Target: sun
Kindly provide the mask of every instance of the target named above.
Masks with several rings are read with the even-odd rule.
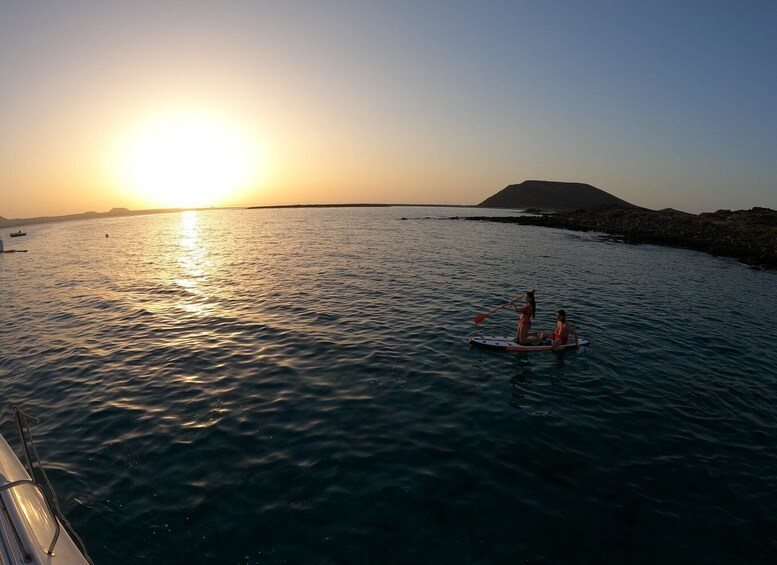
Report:
[[[186,112],[158,116],[138,126],[130,135],[121,152],[120,176],[122,184],[138,198],[153,205],[165,207],[204,207],[225,204],[240,191],[245,190],[258,180],[259,168],[259,153],[257,145],[243,128],[222,118],[201,113]]]

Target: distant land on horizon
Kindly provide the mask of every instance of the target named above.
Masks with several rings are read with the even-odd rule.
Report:
[[[106,212],[91,211],[73,214],[10,219],[0,216],[0,229],[57,222],[170,213],[186,211],[198,211],[240,209],[280,209],[335,208],[429,207],[531,209],[538,211],[566,211],[596,208],[606,206],[649,211],[649,209],[634,205],[586,183],[528,180],[518,184],[510,185],[478,204],[430,204],[408,203],[346,203],[324,204],[294,204],[184,208],[172,208],[133,210],[123,207],[116,207]],[[681,214],[691,216],[697,215],[667,208],[658,212]]]
[[[510,185],[478,204],[479,207],[500,208],[512,208],[521,209],[534,208],[546,210],[571,210],[601,206],[618,206],[626,208],[636,208],[638,207],[589,184],[570,182],[527,180],[522,183]]]
[[[133,211],[126,208],[113,208],[107,212],[100,212],[90,211],[82,213],[65,215],[7,219],[0,215],[0,228],[8,228],[20,226],[78,220],[141,215],[178,212],[185,209],[154,209],[137,211]]]
[[[474,208],[476,205],[436,204],[396,204],[374,203],[355,203],[351,204],[301,204],[279,205],[195,208],[177,208],[134,210],[126,208],[113,208],[107,212],[98,212],[92,211],[81,213],[64,215],[6,219],[0,215],[0,229],[11,228],[21,226],[79,220],[156,214],[173,213],[191,210],[195,211],[202,210],[251,209],[316,208],[383,207],[405,207],[409,206],[424,207],[454,207]]]

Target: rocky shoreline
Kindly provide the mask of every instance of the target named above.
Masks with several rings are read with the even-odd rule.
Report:
[[[640,208],[628,208],[605,206],[568,212],[546,213],[534,216],[492,217],[468,217],[463,219],[478,221],[489,221],[548,227],[581,231],[593,231],[602,232],[624,242],[657,244],[694,249],[718,256],[731,257],[752,266],[777,270],[777,211],[760,207],[736,211],[724,210],[696,215],[669,209],[657,211]]]

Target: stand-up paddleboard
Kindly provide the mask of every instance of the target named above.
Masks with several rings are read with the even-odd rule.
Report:
[[[521,345],[515,342],[514,338],[502,336],[481,336],[469,336],[468,343],[473,346],[493,350],[512,352],[547,351],[553,350],[552,345]],[[554,350],[573,349],[577,347],[584,347],[589,345],[589,341],[584,338],[579,338],[576,346],[574,337],[570,335],[567,344],[558,347]]]

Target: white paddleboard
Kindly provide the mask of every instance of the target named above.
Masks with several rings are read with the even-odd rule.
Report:
[[[511,352],[546,351],[553,350],[552,345],[521,345],[516,342],[514,338],[502,336],[469,336],[468,343],[473,346],[488,349]],[[589,345],[589,341],[584,338],[579,338],[576,346],[574,336],[569,336],[567,344],[558,347],[554,350],[571,349],[578,347],[585,347]]]

